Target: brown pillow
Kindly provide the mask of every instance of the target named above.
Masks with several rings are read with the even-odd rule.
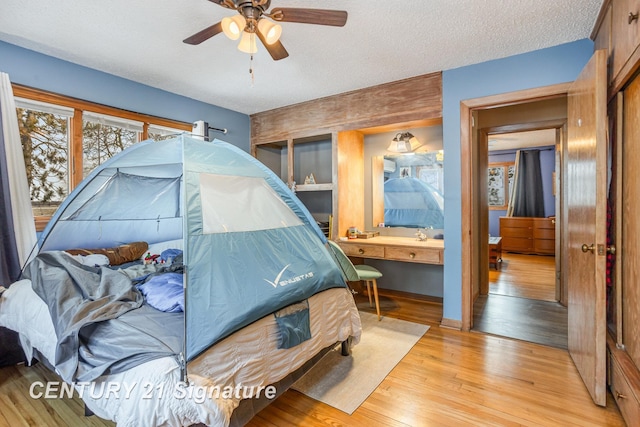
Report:
[[[110,262],[110,265],[119,265],[128,262],[138,260],[147,251],[148,247],[147,242],[131,242],[133,243],[126,244],[111,248],[87,249],[69,249],[64,251],[72,255],[82,255],[101,254],[107,256]]]

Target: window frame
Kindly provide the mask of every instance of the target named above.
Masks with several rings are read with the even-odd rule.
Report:
[[[74,114],[69,120],[69,149],[68,153],[69,171],[69,192],[73,191],[83,179],[83,115],[85,111],[144,123],[140,142],[148,139],[150,125],[180,130],[188,132],[192,131],[192,124],[130,111],[93,102],[54,93],[13,83],[12,88],[14,97],[70,108],[74,109]],[[43,216],[37,216],[35,220],[37,231],[42,231],[51,217]]]
[[[515,162],[511,161],[512,162],[497,162],[488,164],[488,176],[491,170],[495,170],[502,169],[502,189],[504,193],[504,200],[502,205],[492,205],[489,201],[490,197],[487,195],[488,206],[489,210],[507,210],[509,202],[511,187],[511,183],[509,179],[509,168],[515,167]],[[487,190],[490,191],[490,187],[489,184]]]

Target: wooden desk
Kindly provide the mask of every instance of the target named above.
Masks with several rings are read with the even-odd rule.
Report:
[[[496,270],[499,270],[502,262],[501,254],[502,254],[502,237],[489,237],[489,268],[493,265]]]
[[[415,238],[403,237],[379,236],[368,239],[357,239],[341,240],[337,241],[338,245],[342,248],[346,255],[352,257],[379,259],[428,264],[432,264],[443,265],[444,240],[430,239],[426,241],[419,241]]]

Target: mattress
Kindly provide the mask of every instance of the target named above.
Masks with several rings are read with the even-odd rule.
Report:
[[[188,383],[181,382],[181,373],[177,361],[171,357],[159,358],[114,375],[103,376],[91,383],[78,383],[74,385],[89,409],[102,418],[113,420],[120,426],[185,426],[201,423],[211,426],[227,426],[233,412],[241,400],[276,391],[268,387],[302,366],[324,348],[353,336],[353,345],[358,343],[361,332],[360,319],[353,298],[348,289],[337,288],[324,291],[309,298],[311,339],[289,349],[279,349],[275,317],[271,315],[262,318],[214,345],[188,364]],[[48,360],[54,360],[56,345],[55,331],[46,304],[32,291],[30,281],[23,280],[13,284],[0,298],[0,325],[18,332],[27,357],[31,357],[34,347]]]

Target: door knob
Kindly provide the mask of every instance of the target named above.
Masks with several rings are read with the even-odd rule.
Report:
[[[616,249],[614,245],[610,245],[612,246],[608,246],[606,250],[608,254],[610,254],[614,255],[616,253]]]
[[[589,252],[593,253],[595,252],[595,248],[594,244],[592,244],[588,246],[587,244],[583,244],[581,248],[582,252],[585,253],[591,251]]]

